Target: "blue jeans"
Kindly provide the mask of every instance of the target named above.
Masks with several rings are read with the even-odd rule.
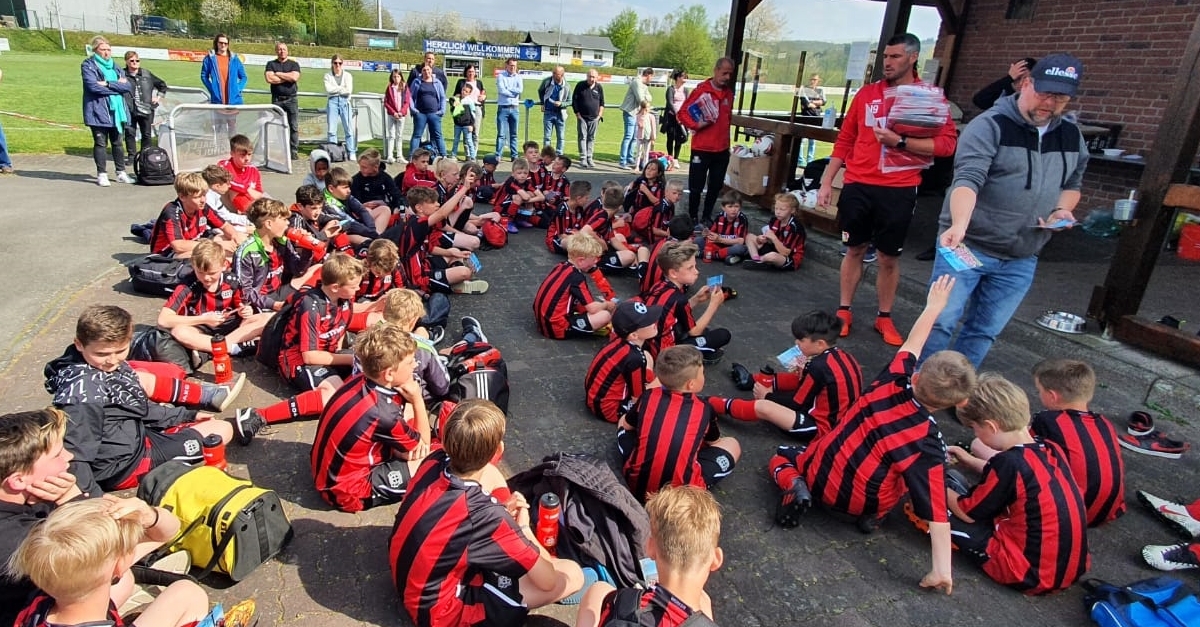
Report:
[[[339,120],[346,135],[346,147],[349,152],[356,153],[357,147],[350,106],[348,98],[340,97],[328,98],[327,113],[327,140],[331,143],[336,143]]]
[[[466,160],[476,160],[476,146],[474,134],[470,131],[470,127],[455,125],[453,143],[450,152],[450,156],[457,157],[459,143],[461,138],[464,144]]]
[[[556,150],[559,154],[563,154],[565,135],[565,121],[562,112],[545,112],[543,120],[543,130],[544,132],[543,145],[550,145],[551,130],[554,129],[556,136]]]
[[[635,158],[636,142],[634,139],[636,128],[636,116],[622,110],[624,125],[624,132],[620,147],[619,156],[621,166],[632,165],[635,163]]]
[[[519,111],[516,105],[508,106],[497,106],[496,121],[497,129],[496,152],[498,157],[503,157],[503,150],[506,140],[512,159],[522,155],[517,150],[517,129],[519,117]]]
[[[0,125],[0,167],[12,167],[13,164],[7,150],[6,138],[3,129],[2,125]]]
[[[806,140],[807,146],[807,150],[806,154],[805,163],[810,163],[814,160],[815,156],[816,146],[816,140],[810,139]]]
[[[956,280],[947,305],[936,321],[921,353],[922,361],[935,352],[949,348],[962,353],[978,369],[994,341],[1010,320],[1032,284],[1037,264],[1037,256],[1008,260],[995,258],[974,250],[976,257],[984,264],[980,267],[959,272],[954,271],[939,253],[935,258],[931,281],[944,274],[951,274]],[[962,325],[952,347],[951,339],[960,320]]]
[[[428,128],[430,141],[438,155],[445,155],[446,151],[442,131],[442,116],[435,113],[422,113],[414,109],[410,109],[414,122],[413,132],[410,142],[410,158],[413,151],[419,148],[424,133]]]

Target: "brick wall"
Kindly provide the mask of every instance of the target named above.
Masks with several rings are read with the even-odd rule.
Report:
[[[971,0],[968,18],[946,95],[963,107],[968,118],[978,113],[970,101],[976,90],[1003,75],[1012,61],[1027,56],[1038,58],[1053,52],[1070,52],[1084,61],[1084,78],[1078,97],[1068,106],[1086,121],[1123,124],[1117,147],[1142,155],[1149,153],[1190,33],[1200,13],[1200,0],[1038,0],[1032,19],[1008,20],[1004,17],[1009,0]],[[1094,161],[1085,180],[1083,208],[1111,205],[1114,199],[1124,197],[1139,180],[1142,168]],[[943,37],[936,52],[941,53],[950,39]]]

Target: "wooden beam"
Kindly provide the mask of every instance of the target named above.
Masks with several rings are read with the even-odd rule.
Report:
[[[906,32],[908,27],[908,19],[911,13],[912,0],[887,0],[884,17],[881,27],[874,65],[872,69],[872,81],[877,81],[881,79],[883,74],[883,57],[886,44],[894,35]],[[854,77],[846,77],[850,79]]]
[[[1181,184],[1173,184],[1168,188],[1162,204],[1167,207],[1187,210],[1190,212],[1195,212],[1200,211],[1200,186]]]
[[[727,34],[727,44],[725,56],[733,60],[735,64],[740,64],[743,55],[744,33],[747,15],[751,9],[751,0],[731,0],[731,6]],[[735,67],[735,78],[739,76],[737,72],[739,68]]]
[[[1192,366],[1200,366],[1200,337],[1179,330],[1175,328],[1135,316],[1123,316],[1112,325],[1114,337],[1121,341]]]
[[[959,18],[951,0],[936,0],[937,8],[941,19],[947,31],[957,33],[958,29]],[[965,3],[970,0],[964,0],[964,9]]]
[[[1175,74],[1175,79],[1138,188],[1139,204],[1134,223],[1122,231],[1116,252],[1110,265],[1102,293],[1103,303],[1096,319],[1104,326],[1137,313],[1175,212],[1164,202],[1172,182],[1185,181],[1200,142],[1200,19],[1198,17]]]

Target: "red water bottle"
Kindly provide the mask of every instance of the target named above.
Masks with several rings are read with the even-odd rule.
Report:
[[[215,383],[219,385],[223,385],[231,383],[234,377],[231,358],[228,353],[227,343],[224,336],[220,334],[214,334],[211,338]]]
[[[557,540],[559,532],[560,502],[556,495],[548,492],[541,497],[539,501],[538,514],[535,535],[538,542],[553,556],[557,554]]]
[[[202,452],[205,464],[209,466],[214,466],[224,471],[227,467],[227,463],[225,455],[225,445],[220,436],[216,434],[211,434],[202,439]]]

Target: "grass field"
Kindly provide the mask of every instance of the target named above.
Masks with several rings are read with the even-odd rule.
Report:
[[[0,88],[0,117],[7,137],[9,151],[16,154],[91,154],[91,135],[82,123],[82,87],[80,75],[81,57],[62,54],[11,52],[0,57],[0,67],[5,72]],[[612,85],[605,90],[610,109],[598,133],[596,144],[596,158],[603,160],[616,161],[623,128],[620,112],[616,109],[625,93],[625,85]],[[172,86],[199,87],[200,64],[191,62],[146,61],[145,66]],[[387,73],[354,72],[355,91],[383,93],[387,80]],[[785,93],[759,93],[755,110],[791,110],[791,96]],[[489,154],[494,148],[496,135],[494,107],[489,107],[488,116],[482,126],[479,155]],[[300,91],[322,91],[322,73],[308,69],[302,75]],[[528,137],[538,141],[542,140],[542,118],[539,108],[529,109]],[[267,89],[260,67],[248,67],[248,89]],[[575,120],[567,120],[566,153],[575,156]],[[301,99],[301,108],[324,108],[323,98]],[[453,135],[452,123],[447,115],[444,120],[444,135],[449,149]],[[268,103],[269,95],[245,94],[246,103]],[[526,117],[523,110],[517,137],[523,142],[525,137]],[[656,104],[661,105],[664,94],[663,88],[653,88]],[[536,84],[528,80],[525,89],[528,95],[535,96]],[[827,155],[832,146],[818,145],[818,156]],[[37,120],[10,116],[8,112],[34,117]],[[660,150],[665,149],[665,141],[660,139],[655,146]],[[45,122],[74,126],[73,130]],[[380,141],[363,143],[378,146]],[[493,86],[485,78],[485,86]],[[686,158],[687,148],[680,157]]]

